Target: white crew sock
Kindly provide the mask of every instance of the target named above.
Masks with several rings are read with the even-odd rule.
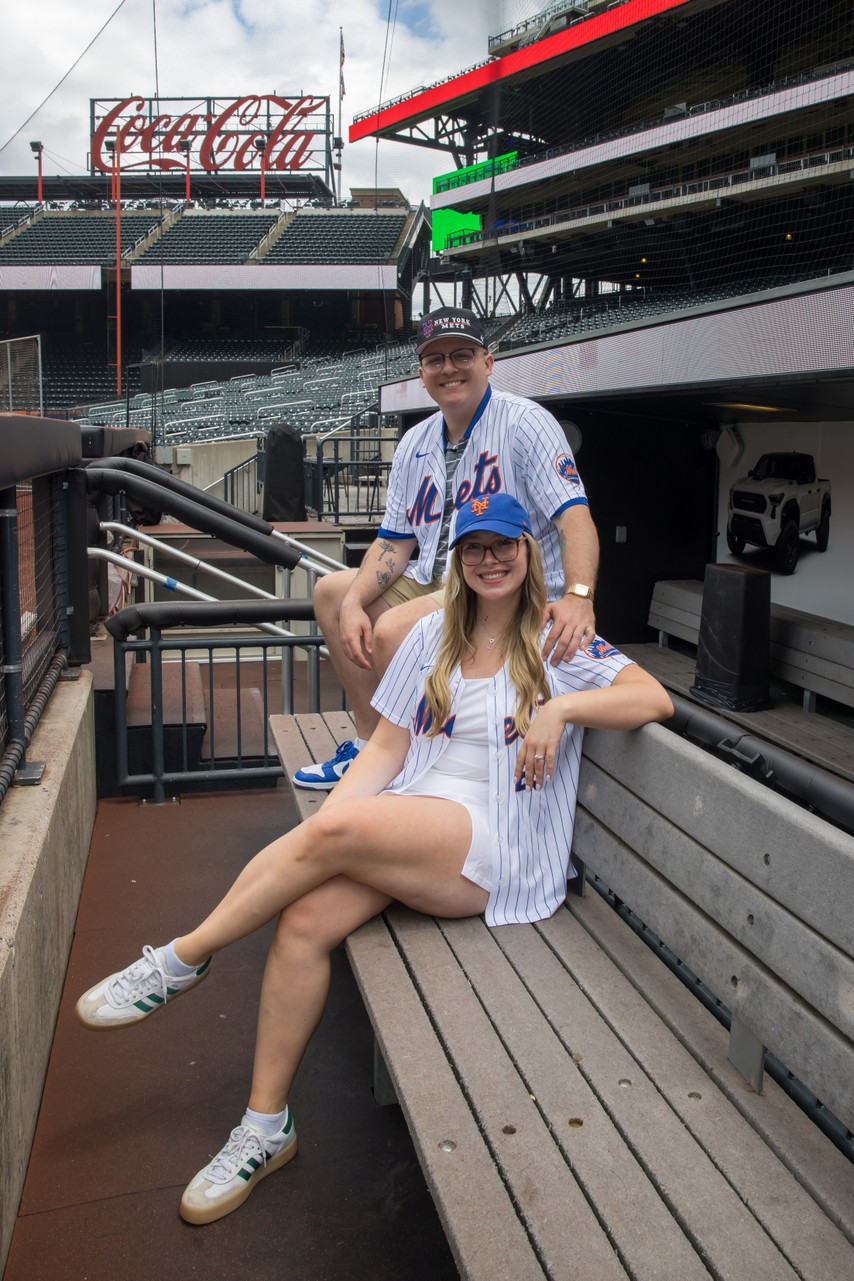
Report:
[[[174,977],[183,977],[192,974],[198,966],[185,964],[175,953],[174,940],[158,949],[162,957],[166,971]]]
[[[251,1122],[254,1127],[262,1133],[271,1137],[281,1132],[287,1122],[288,1110],[287,1104],[283,1111],[275,1114],[268,1114],[257,1112],[247,1107],[245,1114],[245,1119]]]
[[[357,736],[352,740],[354,745],[358,750],[362,750],[367,744],[368,740]]]

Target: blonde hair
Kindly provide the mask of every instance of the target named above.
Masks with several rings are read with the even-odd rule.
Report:
[[[510,625],[505,639],[510,678],[518,694],[518,702],[514,717],[519,735],[527,734],[535,705],[550,698],[540,647],[540,637],[547,596],[542,560],[538,544],[529,534],[522,534],[528,553],[527,570],[515,618]],[[425,697],[431,720],[428,737],[440,733],[451,711],[450,676],[464,658],[475,651],[470,639],[477,619],[477,595],[465,582],[458,553],[451,553],[444,595],[444,626],[435,664],[425,683]]]

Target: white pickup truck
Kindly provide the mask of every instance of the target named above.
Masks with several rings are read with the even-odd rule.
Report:
[[[733,555],[742,555],[746,544],[772,549],[772,562],[777,572],[787,575],[794,573],[799,556],[801,534],[815,532],[817,550],[825,552],[829,542],[831,503],[831,485],[828,480],[817,478],[813,456],[803,453],[765,453],[747,476],[736,481],[730,490],[727,527],[727,544]]]

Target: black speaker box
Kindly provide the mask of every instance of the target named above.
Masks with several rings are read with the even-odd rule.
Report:
[[[770,619],[770,576],[767,571],[728,564],[711,564],[706,567],[695,680],[690,692],[702,702],[725,709],[743,712],[755,711],[769,706]]]

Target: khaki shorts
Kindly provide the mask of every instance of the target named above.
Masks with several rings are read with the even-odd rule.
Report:
[[[435,578],[428,584],[422,584],[413,578],[401,575],[386,591],[382,593],[381,597],[391,608],[419,598],[428,597],[435,603],[437,608],[442,608],[444,603],[444,588],[440,579]]]

